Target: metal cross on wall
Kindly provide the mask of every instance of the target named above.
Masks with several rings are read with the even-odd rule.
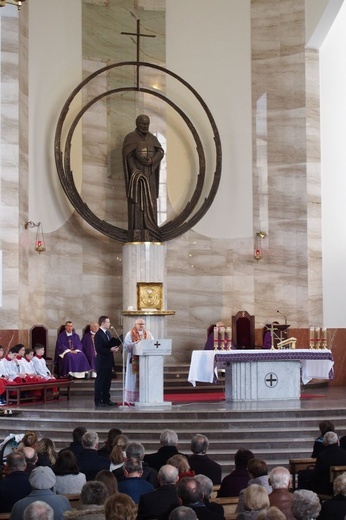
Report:
[[[137,67],[136,76],[137,88],[139,91],[139,64],[138,66],[140,59],[140,38],[143,37],[155,38],[156,36],[157,35],[141,34],[140,31],[140,21],[138,18],[137,23],[137,29],[136,33],[126,32],[121,32],[121,34],[126,35],[135,36],[136,38],[136,51],[137,49],[136,55]]]

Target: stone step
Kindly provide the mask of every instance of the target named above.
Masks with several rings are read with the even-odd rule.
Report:
[[[193,434],[200,432],[208,436],[210,444],[208,454],[222,465],[224,475],[233,468],[234,453],[241,447],[251,449],[256,456],[265,460],[270,468],[276,465],[288,465],[289,458],[310,457],[313,443],[318,433],[318,424],[323,419],[334,420],[338,434],[346,434],[346,411],[343,405],[345,399],[321,398],[291,402],[287,401],[281,405],[275,402],[241,403],[234,404],[222,402],[197,403],[193,402],[195,389],[188,383],[186,392],[184,380],[180,386],[191,398],[191,404],[185,403],[166,409],[95,409],[93,402],[93,381],[84,380],[73,382],[70,402],[63,399],[43,405],[35,404],[14,408],[14,416],[0,416],[0,437],[4,438],[8,433],[23,433],[30,429],[37,431],[41,437],[46,436],[52,438],[58,449],[67,446],[71,441],[71,432],[77,425],[84,425],[89,430],[98,431],[101,443],[106,439],[107,433],[112,427],[119,427],[129,438],[143,443],[148,454],[155,451],[159,448],[159,435],[161,430],[168,428],[175,430],[179,438],[179,450],[183,453],[190,454],[190,441]],[[122,378],[117,377],[112,383],[112,397],[121,402]],[[214,385],[204,385],[208,388],[215,388]]]

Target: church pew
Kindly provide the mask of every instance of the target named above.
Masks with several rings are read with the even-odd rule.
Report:
[[[294,492],[297,488],[297,481],[298,473],[299,471],[308,469],[314,467],[316,460],[316,458],[299,458],[295,459],[289,459],[289,470],[292,476],[292,489]]]
[[[80,493],[75,493],[77,494],[66,494],[62,495],[65,496],[69,501],[72,508],[75,508],[80,505]]]
[[[22,402],[27,401],[40,401],[46,402],[49,395],[47,395],[47,390],[57,388],[58,390],[58,395],[54,397],[59,398],[59,390],[64,387],[67,391],[67,400],[70,400],[70,387],[73,381],[69,379],[57,379],[45,382],[27,383],[23,383],[6,386],[6,405],[12,404],[18,405]],[[34,391],[42,391],[40,395],[35,395]],[[29,396],[23,394],[29,392],[33,393]]]
[[[220,484],[217,484],[213,486],[213,488],[210,499],[211,500],[215,499],[217,497],[217,493],[220,488]]]
[[[339,466],[331,466],[330,469],[330,481],[332,484],[337,477],[345,472],[346,472],[346,465],[343,465]]]
[[[231,520],[237,516],[236,511],[237,506],[239,499],[238,495],[237,497],[221,497],[212,499],[209,501],[223,505],[225,520]]]

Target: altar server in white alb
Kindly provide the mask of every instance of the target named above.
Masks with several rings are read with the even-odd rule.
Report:
[[[124,340],[124,348],[127,353],[124,400],[126,406],[134,406],[134,404],[139,398],[139,356],[133,354],[133,349],[136,344],[143,339],[153,340],[154,338],[152,334],[145,329],[145,323],[142,318],[138,318],[132,330],[127,333]]]
[[[34,347],[35,356],[33,357],[32,362],[35,368],[37,374],[46,380],[56,379],[55,378],[51,373],[46,364],[46,360],[44,359],[45,347],[41,344],[36,344]]]

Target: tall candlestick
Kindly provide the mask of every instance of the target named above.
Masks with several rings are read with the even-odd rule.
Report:
[[[322,336],[321,347],[322,349],[326,349],[328,348],[327,343],[327,328],[322,328]]]
[[[321,331],[320,327],[316,327],[315,330],[315,349],[319,349],[321,345]]]
[[[231,350],[232,346],[232,331],[231,327],[227,327],[226,330],[227,350]]]
[[[310,333],[309,331],[310,336],[309,345],[310,345],[310,349],[314,349],[315,347],[315,329],[314,327],[310,327]]]
[[[214,350],[217,350],[218,348],[218,342],[219,334],[218,327],[214,327],[214,338],[213,342],[214,346]]]
[[[220,329],[221,343],[221,350],[224,350],[225,344],[225,327],[221,327]]]

